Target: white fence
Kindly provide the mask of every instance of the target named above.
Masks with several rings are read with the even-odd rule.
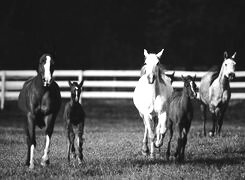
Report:
[[[61,89],[61,96],[64,98],[69,98],[70,96],[69,86],[67,80],[70,79],[76,81],[80,81],[85,78],[84,87],[82,94],[82,98],[132,98],[132,94],[135,86],[141,72],[137,70],[87,70],[83,71],[79,70],[57,70],[54,72],[54,76],[57,82]],[[18,98],[19,92],[23,85],[26,80],[31,77],[36,75],[36,71],[29,70],[17,71],[11,70],[6,71],[0,71],[1,80],[0,85],[1,109],[3,109],[5,100],[17,100]],[[231,99],[245,99],[245,81],[237,81],[235,82],[231,82],[232,94]],[[179,78],[183,75],[195,75],[200,79],[206,72],[197,71],[175,71],[175,77]],[[173,84],[174,88],[180,88],[183,86],[183,82],[179,80],[180,81],[174,81]],[[237,79],[241,78],[245,78],[245,71],[237,71],[236,74]],[[168,71],[169,74],[174,71]],[[199,81],[197,81],[197,85],[199,86]],[[241,91],[236,91],[239,89]]]

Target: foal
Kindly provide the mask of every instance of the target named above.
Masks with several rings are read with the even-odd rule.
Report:
[[[76,81],[72,83],[68,80],[71,91],[71,97],[70,101],[66,103],[63,117],[65,121],[65,125],[66,133],[68,140],[68,147],[67,154],[68,162],[70,162],[70,150],[72,153],[73,158],[76,158],[75,147],[74,143],[75,137],[76,135],[77,137],[77,141],[78,161],[80,165],[83,159],[83,153],[82,153],[84,126],[85,117],[85,113],[82,106],[79,102],[79,98],[81,93],[81,88],[83,84],[83,80],[79,85]]]
[[[174,124],[176,130],[178,142],[177,145],[175,155],[174,155],[177,160],[180,161],[184,160],[184,154],[185,148],[187,141],[187,134],[188,134],[193,116],[193,109],[192,105],[191,100],[192,99],[196,98],[197,94],[197,88],[195,82],[196,76],[194,77],[189,76],[185,77],[182,76],[182,80],[184,81],[184,86],[182,92],[174,92],[170,101],[167,111],[167,116],[168,118],[167,123],[167,127],[170,131],[170,135],[166,155],[167,159],[169,159],[170,153],[170,145],[173,135],[173,126]]]

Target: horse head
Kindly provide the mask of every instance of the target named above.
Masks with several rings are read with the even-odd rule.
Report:
[[[195,82],[196,80],[196,75],[193,77],[188,75],[187,77],[181,76],[184,83],[184,88],[186,88],[188,96],[193,99],[197,97],[197,91],[198,89]]]
[[[155,80],[159,75],[160,68],[159,67],[160,64],[159,61],[164,50],[163,48],[158,54],[149,53],[151,54],[149,54],[144,48],[145,63],[144,67],[143,65],[144,73],[145,73],[148,80],[149,85],[150,84],[154,83]]]
[[[70,81],[68,81],[71,91],[71,97],[72,101],[77,102],[79,101],[79,99],[81,92],[81,87],[83,86],[84,80],[83,80],[78,84],[77,82],[73,82],[73,83]]]
[[[236,52],[233,54],[231,58],[228,58],[228,56],[227,52],[224,52],[224,61],[222,65],[224,76],[225,76],[230,80],[234,79],[235,77],[235,67],[236,63],[234,59],[235,59],[236,53]]]
[[[42,78],[43,84],[46,88],[47,87],[51,84],[53,80],[52,76],[54,71],[54,61],[51,56],[52,55],[46,54],[45,54],[40,57],[39,64],[38,73],[40,73]]]

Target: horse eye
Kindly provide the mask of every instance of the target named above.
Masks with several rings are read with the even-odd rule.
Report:
[[[224,65],[227,66],[227,64]]]

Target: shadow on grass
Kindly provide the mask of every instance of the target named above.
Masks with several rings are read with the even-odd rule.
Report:
[[[4,139],[0,138],[0,145],[8,145],[12,144],[17,145],[21,145],[24,143],[18,140],[16,140],[10,139],[12,140]]]
[[[245,157],[244,157],[238,156],[240,157],[227,157],[215,158],[217,159],[213,158],[199,158],[185,161],[184,163],[187,164],[195,164],[212,165],[217,165],[215,166],[220,167],[226,165],[232,165],[241,164],[245,161]]]
[[[226,165],[231,165],[242,164],[245,160],[245,149],[240,149],[242,150],[235,151],[231,153],[224,154],[225,157],[216,158],[208,157],[198,157],[194,159],[188,159],[182,162],[176,162],[172,156],[171,160],[167,161],[164,156],[159,157],[161,158],[151,159],[145,156],[145,160],[142,154],[142,157],[143,158],[131,160],[130,163],[136,166],[143,167],[141,166],[154,165],[169,165],[173,164],[178,165],[192,164],[196,164],[201,165],[201,164],[206,165],[215,165],[219,167]],[[228,157],[227,155],[231,156],[233,157]]]

